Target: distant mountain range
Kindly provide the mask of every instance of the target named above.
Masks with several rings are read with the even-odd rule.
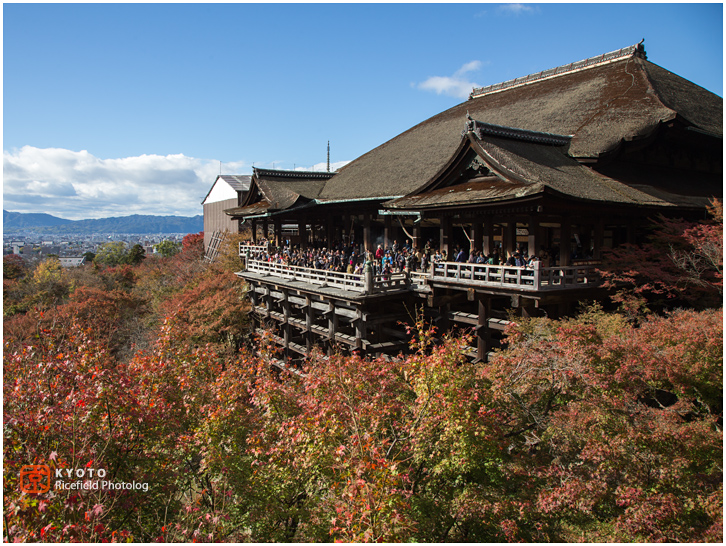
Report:
[[[138,234],[197,233],[203,230],[203,215],[191,217],[170,216],[136,215],[98,219],[79,220],[75,221],[59,218],[48,214],[11,212],[3,210],[3,232],[14,232],[21,231],[42,234],[56,234],[60,235],[71,234],[79,235],[97,233]]]

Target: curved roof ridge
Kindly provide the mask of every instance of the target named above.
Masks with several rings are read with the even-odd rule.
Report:
[[[259,177],[274,177],[293,178],[316,179],[327,179],[336,174],[335,172],[319,171],[287,170],[265,169],[253,167],[253,172]]]
[[[508,126],[498,125],[479,121],[472,118],[467,111],[467,123],[466,130],[462,132],[462,137],[471,132],[475,133],[481,139],[483,134],[542,144],[558,146],[564,146],[569,144],[574,135],[561,135],[549,132],[535,131]]]
[[[623,58],[633,56],[647,59],[646,53],[642,41],[638,44],[607,53],[564,65],[500,83],[473,89],[469,96],[469,100],[497,92],[514,87],[517,87],[545,79],[551,78],[592,67],[598,66],[619,60]]]

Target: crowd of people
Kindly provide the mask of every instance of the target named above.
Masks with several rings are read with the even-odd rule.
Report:
[[[407,272],[428,271],[432,264],[449,261],[464,263],[499,265],[514,267],[534,268],[538,261],[543,268],[550,265],[550,252],[543,249],[536,255],[517,250],[504,256],[500,249],[494,249],[492,253],[486,254],[479,250],[467,251],[464,247],[457,246],[449,258],[446,252],[433,247],[430,240],[421,248],[413,247],[408,240],[401,244],[396,241],[386,248],[383,244],[377,244],[373,251],[361,251],[359,245],[334,242],[330,248],[318,242],[305,249],[292,245],[287,240],[283,247],[278,247],[266,240],[261,240],[256,244],[268,250],[253,253],[250,257],[254,259],[272,263],[353,274],[361,274],[366,261],[371,263],[374,275],[382,275]]]

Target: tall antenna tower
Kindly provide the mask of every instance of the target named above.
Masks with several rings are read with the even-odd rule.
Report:
[[[328,140],[327,147],[327,172],[330,172],[330,144]]]

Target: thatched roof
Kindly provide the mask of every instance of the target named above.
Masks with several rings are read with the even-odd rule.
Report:
[[[478,96],[422,122],[343,167],[334,178],[328,181],[318,196],[318,200],[404,196],[412,193],[430,180],[452,156],[460,143],[462,122],[468,112],[477,120],[503,126],[572,136],[569,154],[576,159],[595,158],[617,148],[622,142],[649,135],[662,124],[676,119],[701,131],[722,136],[722,98],[636,55],[630,55],[602,65],[595,65]]]
[[[644,188],[638,189],[602,175],[567,155],[568,138],[562,136],[531,132],[479,123],[472,120],[460,146],[448,168],[439,172],[433,183],[404,197],[387,202],[385,206],[395,209],[420,209],[459,206],[469,206],[533,196],[547,192],[580,200],[600,202],[657,206],[674,206],[663,193],[658,196]],[[486,165],[489,175],[478,175],[469,180],[451,185],[447,184],[451,174],[462,171],[461,166],[470,163],[474,153]]]

